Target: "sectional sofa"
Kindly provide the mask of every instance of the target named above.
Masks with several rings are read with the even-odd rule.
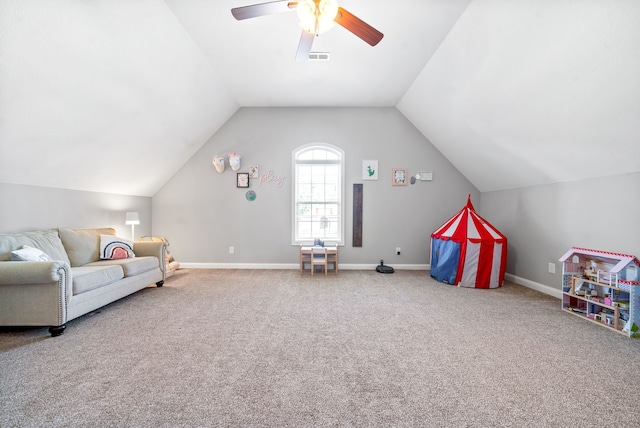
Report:
[[[117,237],[113,228],[61,228],[10,234],[0,234],[0,326],[47,326],[52,336],[63,334],[67,322],[156,283],[161,288],[166,277],[166,242],[133,242]]]

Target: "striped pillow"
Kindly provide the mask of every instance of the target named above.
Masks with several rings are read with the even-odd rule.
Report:
[[[135,257],[133,249],[133,241],[111,235],[100,235],[100,259],[106,260],[111,259],[122,259]]]

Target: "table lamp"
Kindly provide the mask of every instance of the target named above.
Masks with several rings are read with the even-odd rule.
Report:
[[[134,235],[134,229],[135,225],[140,225],[139,214],[138,212],[127,212],[126,215],[126,220],[125,224],[127,225],[131,225],[132,235],[132,240],[135,240]]]

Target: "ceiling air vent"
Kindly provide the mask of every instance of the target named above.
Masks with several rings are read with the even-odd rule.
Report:
[[[328,52],[310,52],[309,55],[309,60],[312,61],[329,61],[330,57],[330,53]]]

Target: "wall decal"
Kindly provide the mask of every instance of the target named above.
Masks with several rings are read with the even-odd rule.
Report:
[[[260,179],[259,185],[262,186],[263,182],[276,182],[278,188],[282,187],[287,177],[276,175],[273,170],[270,170],[266,173],[264,173],[259,176],[259,181]]]

